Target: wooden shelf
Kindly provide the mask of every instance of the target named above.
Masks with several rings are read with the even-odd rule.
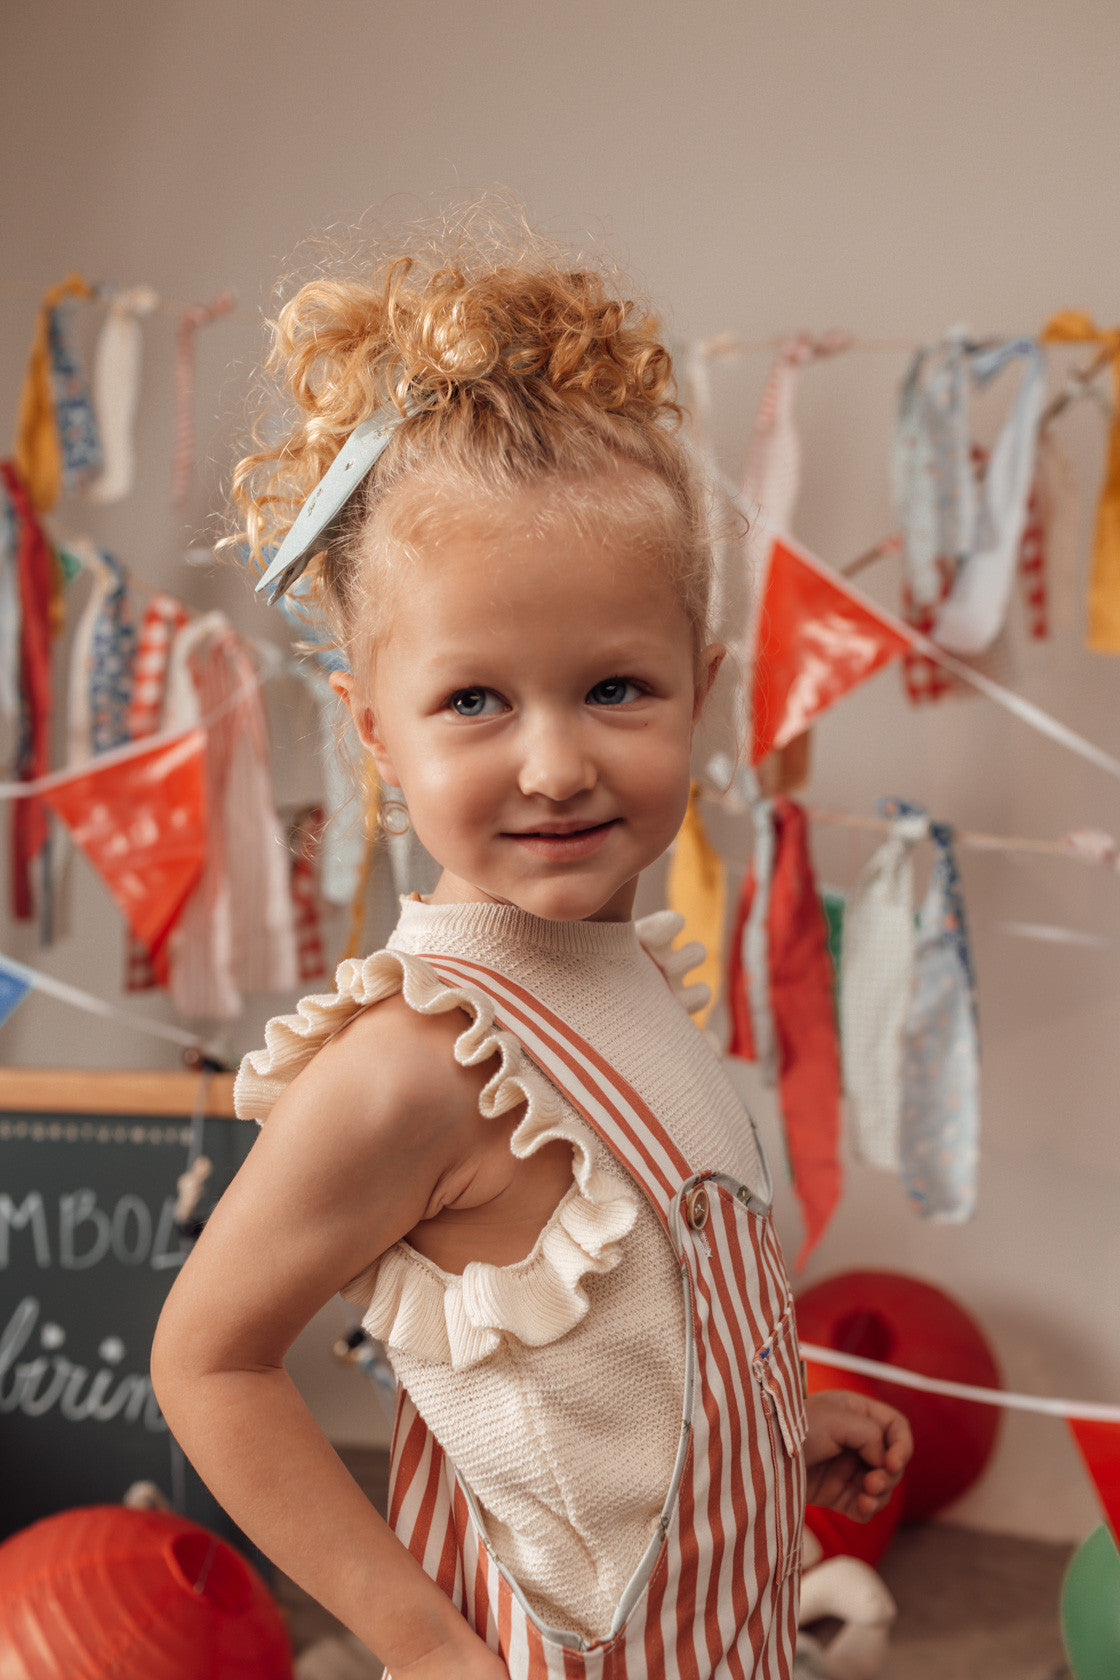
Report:
[[[187,1072],[136,1071],[29,1068],[1,1068],[0,1073],[0,1111],[26,1113],[37,1112],[190,1117],[194,1110],[200,1075]],[[205,1114],[213,1118],[235,1118],[232,1099],[234,1075],[221,1073],[210,1079]]]

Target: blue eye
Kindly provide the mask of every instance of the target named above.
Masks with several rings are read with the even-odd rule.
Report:
[[[449,698],[448,705],[457,715],[469,718],[476,718],[488,715],[494,715],[502,709],[502,704],[498,697],[488,690],[480,687],[459,690]]]
[[[619,677],[611,677],[596,684],[589,692],[587,698],[593,704],[605,706],[617,706],[639,697],[642,691],[633,681]]]

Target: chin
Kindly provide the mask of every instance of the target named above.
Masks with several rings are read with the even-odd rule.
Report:
[[[527,889],[523,892],[511,894],[511,901],[527,912],[546,920],[567,921],[588,920],[601,915],[619,895],[620,887],[614,886],[604,893],[557,883],[553,886]],[[628,920],[630,912],[628,906],[618,909],[617,920]],[[612,909],[610,919],[615,919],[615,913]]]

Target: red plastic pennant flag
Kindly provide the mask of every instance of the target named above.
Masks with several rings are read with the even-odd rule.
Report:
[[[796,1263],[799,1270],[825,1230],[840,1198],[842,1177],[839,1153],[841,1085],[840,1056],[826,922],[812,871],[805,811],[783,796],[772,803],[775,845],[766,916],[768,975],[755,975],[744,960],[743,940],[756,888],[754,867],[747,875],[736,917],[729,980],[729,1003],[733,1026],[730,1053],[752,1060],[758,1053],[749,995],[750,986],[768,985],[779,1100],[790,1169],[806,1232]],[[771,821],[769,811],[759,820]]]
[[[1070,1418],[1069,1427],[1095,1487],[1115,1540],[1120,1546],[1120,1423]]]
[[[207,815],[205,765],[206,733],[201,728],[158,742],[143,751],[106,755],[108,761],[48,786],[41,795],[67,825],[75,841],[105,881],[124,914],[134,935],[152,950],[160,946],[199,877],[207,853]]]
[[[813,719],[912,645],[906,629],[788,538],[774,536],[757,620],[752,707],[752,764],[758,764],[771,750],[784,746],[806,729]]]

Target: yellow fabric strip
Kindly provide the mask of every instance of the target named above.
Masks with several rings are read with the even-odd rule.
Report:
[[[685,817],[675,842],[669,869],[668,898],[670,907],[685,918],[684,941],[700,941],[707,953],[704,962],[687,976],[688,983],[703,982],[708,985],[711,995],[709,1003],[694,1016],[699,1026],[703,1026],[720,994],[722,971],[722,950],[726,895],[724,864],[708,838],[699,810],[699,784],[693,784]]]
[[[60,301],[67,296],[92,297],[92,289],[81,275],[74,273],[46,291],[40,305],[20,397],[14,453],[17,465],[34,506],[39,513],[45,513],[55,505],[61,492],[62,467],[51,383],[49,339],[51,314]]]
[[[1042,342],[1055,343],[1083,342],[1096,344],[1112,359],[1114,412],[1108,442],[1103,482],[1095,522],[1088,606],[1088,646],[1097,651],[1120,653],[1120,329],[1100,330],[1090,316],[1075,309],[1057,313],[1043,329]]]

